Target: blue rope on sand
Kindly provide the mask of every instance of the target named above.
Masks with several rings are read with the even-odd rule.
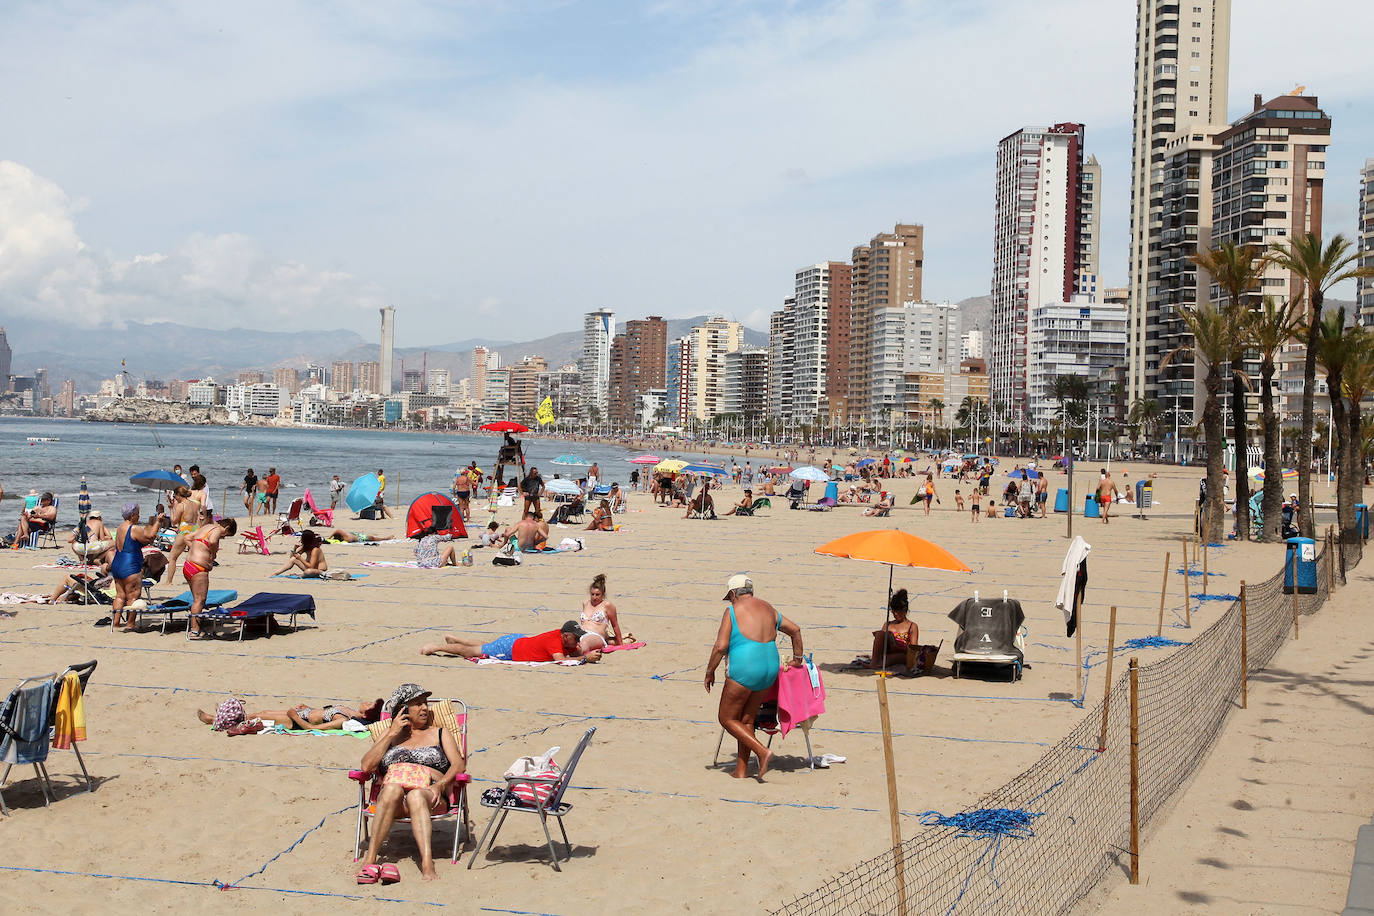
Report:
[[[1120,644],[1119,649],[1126,650],[1136,650],[1148,648],[1163,648],[1189,645],[1189,643],[1174,640],[1159,636],[1147,636],[1130,639]]]
[[[1200,601],[1234,601],[1239,600],[1239,596],[1234,594],[1212,594],[1201,593],[1193,595],[1194,599]]]
[[[1035,835],[1031,827],[1033,819],[1042,816],[1045,812],[1032,812],[1021,809],[996,808],[972,810],[949,816],[945,816],[933,810],[920,813],[920,820],[925,825],[959,828],[956,838],[972,838],[980,840],[1007,837],[1026,839]]]

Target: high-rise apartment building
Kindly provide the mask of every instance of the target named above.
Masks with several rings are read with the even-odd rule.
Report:
[[[1079,183],[1079,215],[1076,263],[1077,275],[1075,293],[1093,295],[1097,294],[1101,233],[1101,205],[1103,196],[1102,169],[1095,155],[1087,155],[1082,164]]]
[[[349,361],[335,361],[330,367],[330,386],[334,391],[345,394],[354,390],[354,364]]]
[[[1308,233],[1322,236],[1326,153],[1331,137],[1331,118],[1319,106],[1317,96],[1282,95],[1265,102],[1256,93],[1252,111],[1215,136],[1218,148],[1214,155],[1212,172],[1213,214],[1210,244],[1251,245],[1260,251]],[[1282,413],[1299,412],[1303,380],[1304,345],[1294,342],[1280,356],[1276,385]],[[1258,305],[1263,295],[1306,301],[1300,280],[1275,263],[1266,266],[1258,288],[1250,294],[1251,305]],[[1253,365],[1252,377],[1257,377],[1258,364]]]
[[[1097,269],[1097,242],[1084,234],[1095,231],[1096,216],[1085,212],[1085,203],[1096,213],[1101,179],[1101,169],[1084,170],[1084,127],[1076,123],[1060,123],[1048,128],[1027,127],[1000,140],[997,158],[991,328],[988,352],[993,401],[1001,406],[1003,422],[1025,418],[1029,364],[1029,325],[1031,310],[1044,304],[1066,302],[1089,281],[1095,289]]]
[[[508,400],[509,418],[531,426],[535,425],[535,413],[539,403],[540,376],[548,371],[547,361],[541,356],[529,356],[509,367],[508,380]]]
[[[64,416],[70,417],[75,415],[75,405],[76,401],[74,380],[70,379],[65,379],[61,386],[58,402],[58,408]]]
[[[385,396],[391,395],[394,389],[393,368],[394,342],[394,324],[395,308],[391,306],[380,308],[381,321],[380,340],[380,350],[379,393]]]
[[[922,300],[924,233],[922,225],[898,223],[892,233],[880,233],[864,245],[856,246],[852,253],[851,316],[849,334],[849,381],[845,395],[847,422],[857,422],[870,408],[872,400],[870,369],[871,357],[870,315],[872,310]]]
[[[832,375],[829,364],[831,263],[825,262],[798,269],[795,273],[792,301],[792,344],[790,357],[792,362],[792,418],[799,422],[812,422],[819,416],[829,416],[831,403],[827,383]]]
[[[1374,268],[1374,158],[1366,159],[1360,176],[1359,199],[1357,214],[1358,225],[1356,241],[1360,255],[1360,266]],[[1357,307],[1361,323],[1367,326],[1374,326],[1374,278],[1362,278],[1357,281]]]
[[[905,381],[909,373],[958,371],[960,344],[960,318],[958,305],[950,303],[936,303],[919,301],[870,310],[870,387],[872,394],[865,418],[871,422],[892,422],[908,413],[911,394],[907,389]]]
[[[259,371],[243,371],[238,374],[238,383],[242,385],[250,385],[259,384],[264,381],[264,374]]]
[[[724,413],[724,356],[739,349],[743,342],[743,326],[738,322],[714,317],[689,330],[688,334],[669,344],[666,361],[665,383],[669,419],[681,424],[694,420],[705,421]]]
[[[451,370],[441,368],[427,369],[426,380],[426,392],[432,395],[448,397],[452,394]]]
[[[582,400],[583,408],[589,413],[604,417],[607,411],[609,390],[610,346],[615,333],[614,312],[604,309],[587,313],[584,318],[582,355],[579,364],[583,387]]]
[[[614,421],[623,425],[632,425],[640,408],[643,394],[652,389],[663,388],[667,345],[667,322],[659,316],[650,316],[644,319],[626,321],[623,334],[614,336],[611,347],[608,386],[609,417]]]
[[[360,392],[378,394],[380,393],[380,363],[373,361],[365,361],[358,364],[357,388]]]
[[[755,420],[767,415],[769,400],[769,370],[768,349],[743,344],[738,350],[724,354],[722,358],[722,388],[721,413],[743,420]]]
[[[8,391],[10,387],[9,379],[12,373],[12,351],[7,339],[4,327],[0,325],[0,392]]]
[[[843,423],[848,411],[847,404],[850,398],[851,362],[851,342],[853,266],[845,262],[830,261],[824,264],[824,278],[827,289],[827,327],[825,384],[829,416],[832,423]]]
[[[485,384],[488,373],[500,368],[500,358],[499,353],[482,346],[478,346],[473,349],[470,382],[470,394],[473,399],[480,401],[485,397]]]
[[[984,359],[985,335],[981,328],[972,328],[964,332],[961,336],[959,357],[961,361],[971,359]]]
[[[300,379],[298,370],[294,368],[278,368],[273,371],[273,384],[288,397],[292,396],[300,390]]]
[[[1225,123],[1228,80],[1231,0],[1137,0],[1137,20],[1130,212],[1129,286],[1130,290],[1127,403],[1145,395],[1148,375],[1146,348],[1153,330],[1148,323],[1148,299],[1151,289],[1158,286],[1161,255],[1159,247],[1164,225],[1165,148],[1171,135],[1202,125]]]
[[[789,297],[784,300],[783,308],[770,314],[768,368],[769,374],[768,389],[769,401],[768,412],[771,416],[790,419],[793,415],[793,329],[795,317],[795,298]]]
[[[1059,403],[1053,392],[1055,379],[1062,375],[1078,375],[1090,380],[1125,363],[1127,310],[1122,305],[1101,303],[1086,295],[1075,295],[1067,302],[1041,305],[1032,310],[1030,325],[1030,358],[1028,385],[1028,423],[1033,430],[1045,431],[1059,414]]]
[[[402,392],[424,393],[425,389],[425,376],[423,371],[419,369],[403,369],[402,376]]]

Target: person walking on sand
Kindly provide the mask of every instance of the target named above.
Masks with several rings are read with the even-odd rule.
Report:
[[[249,523],[253,524],[255,502],[257,494],[258,477],[253,468],[248,468],[244,476],[241,488],[243,504],[249,515]]]
[[[752,580],[745,574],[737,574],[729,578],[723,600],[731,603],[722,618],[706,669],[704,685],[708,694],[714,685],[716,670],[724,657],[729,656],[729,663],[719,702],[718,715],[721,726],[737,740],[737,762],[732,776],[745,779],[750,753],[758,757],[757,779],[763,781],[773,754],[754,735],[754,718],[766,692],[777,680],[780,668],[803,665],[803,646],[800,626],[780,614],[771,604],[756,597]],[[781,666],[776,640],[778,631],[788,634],[792,644],[792,657]]]
[[[219,549],[222,537],[237,534],[237,526],[234,519],[228,518],[205,525],[195,531],[188,541],[187,558],[182,567],[182,573],[192,593],[193,599],[189,614],[189,629],[188,638],[195,639],[203,638],[198,615],[204,607],[209,589],[210,571],[215,565],[215,558]]]
[[[329,485],[330,499],[330,506],[331,510],[336,509],[344,491],[344,484],[338,474],[334,474]]]
[[[1041,519],[1046,518],[1048,489],[1048,480],[1046,474],[1041,472],[1037,480],[1035,487],[1035,499],[1038,506]]]
[[[280,484],[280,476],[278,475],[275,467],[269,467],[269,473],[264,480],[265,486],[264,491],[267,497],[267,514],[277,514],[277,507]]]
[[[1099,504],[1101,518],[1103,524],[1108,524],[1110,508],[1117,494],[1117,487],[1109,472],[1104,467],[1097,489],[1097,500]]]
[[[932,474],[927,473],[925,482],[922,488],[921,492],[924,502],[924,513],[927,517],[931,510],[932,500],[938,504],[939,500]]]

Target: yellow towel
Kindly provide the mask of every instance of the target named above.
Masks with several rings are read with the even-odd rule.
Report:
[[[63,679],[56,707],[52,745],[56,749],[67,749],[72,747],[74,742],[86,740],[84,705],[79,677],[74,673],[67,673]]]

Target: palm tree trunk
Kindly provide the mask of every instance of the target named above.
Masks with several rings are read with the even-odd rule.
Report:
[[[1233,440],[1236,452],[1235,468],[1236,504],[1235,520],[1238,540],[1249,540],[1251,530],[1249,516],[1248,446],[1246,396],[1244,380],[1233,366],[1232,379],[1232,400]]]
[[[1265,473],[1262,504],[1263,528],[1262,539],[1268,541],[1281,541],[1283,490],[1280,423],[1274,408],[1272,382],[1275,371],[1274,360],[1264,360],[1261,369],[1261,401],[1264,418],[1264,451]]]
[[[1223,420],[1217,395],[1221,382],[1219,375],[1214,369],[1209,369],[1206,385],[1207,395],[1203,415],[1204,434],[1207,445],[1207,496],[1203,509],[1205,516],[1204,538],[1209,542],[1218,542],[1222,540],[1225,517],[1223,463]]]
[[[1340,463],[1337,475],[1337,503],[1338,525],[1342,538],[1355,531],[1355,504],[1358,500],[1358,494],[1352,495],[1350,486],[1351,468],[1350,453],[1348,437],[1342,435],[1338,454]],[[1340,379],[1329,379],[1327,383],[1336,382],[1330,397],[1331,413],[1330,421],[1333,425],[1333,430],[1348,430],[1348,415],[1345,398],[1336,393],[1340,390]],[[1307,503],[1303,504],[1303,514],[1308,516],[1311,512]]]
[[[1346,544],[1357,544],[1360,538],[1354,506],[1363,501],[1364,471],[1362,456],[1362,413],[1360,401],[1352,399],[1346,418],[1345,433],[1342,437],[1341,476],[1337,486],[1345,488],[1341,501],[1351,507],[1350,512],[1351,526],[1347,529],[1341,518],[1340,541]]]
[[[1304,384],[1302,396],[1301,432],[1297,448],[1300,504],[1300,529],[1303,536],[1311,538],[1314,532],[1312,504],[1311,467],[1313,454],[1314,410],[1316,361],[1323,296],[1319,289],[1313,288],[1310,297],[1311,313],[1309,317],[1307,346],[1304,361]]]

